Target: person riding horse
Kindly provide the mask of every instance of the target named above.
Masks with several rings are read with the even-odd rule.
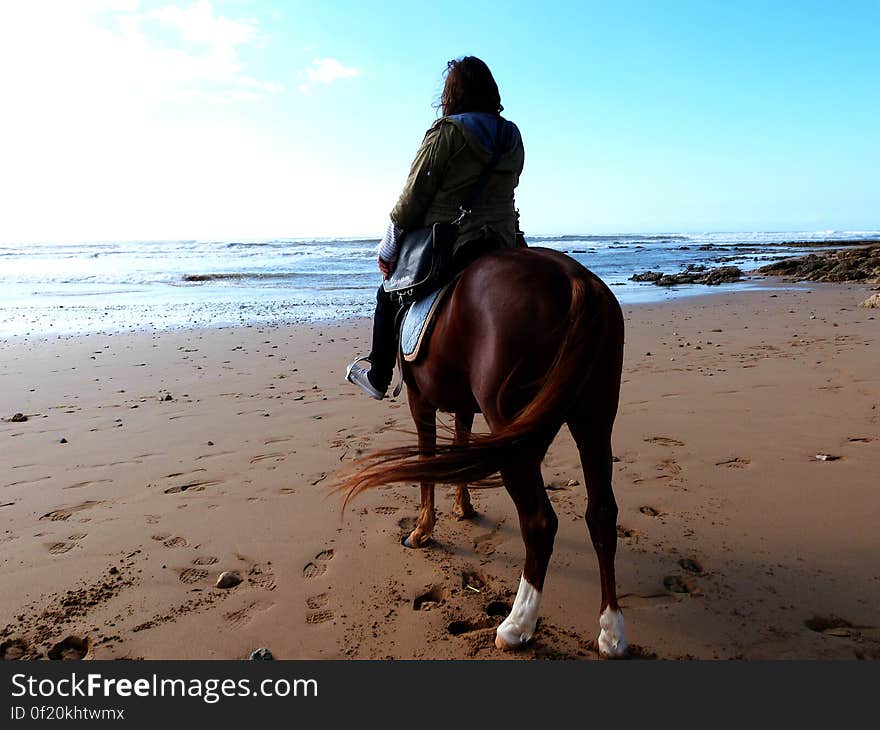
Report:
[[[468,491],[474,486],[494,486],[498,474],[516,508],[526,556],[512,609],[496,629],[495,646],[504,651],[526,646],[536,631],[545,582],[559,522],[545,487],[541,466],[550,444],[565,424],[578,447],[587,495],[585,521],[598,561],[600,590],[598,652],[609,659],[627,656],[627,644],[615,576],[618,510],[612,486],[613,461],[611,439],[619,402],[624,348],[624,317],[619,303],[607,285],[578,261],[555,249],[519,246],[513,195],[523,165],[523,149],[517,127],[501,119],[498,89],[486,65],[473,57],[451,62],[442,99],[444,115],[427,133],[404,193],[394,210],[379,263],[386,277],[393,267],[394,240],[403,232],[416,241],[422,235],[411,228],[433,222],[432,232],[461,210],[473,210],[448,237],[455,250],[453,265],[461,273],[433,315],[429,346],[412,359],[402,357],[400,369],[419,443],[382,448],[358,459],[338,488],[346,493],[344,505],[366,490],[392,483],[420,484],[421,501],[415,525],[401,543],[407,549],[429,549],[436,521],[435,488],[437,483],[456,486],[453,514],[463,520],[476,516]],[[395,360],[394,317],[399,306],[382,287],[379,291],[370,371],[352,366],[350,378],[375,398],[384,398]],[[454,440],[437,439],[437,412],[455,414]],[[391,282],[405,273],[413,248],[408,239]],[[490,432],[472,433],[474,417],[479,413]],[[485,179],[489,182],[479,205],[470,200]]]
[[[518,216],[513,196],[523,168],[524,150],[520,133],[515,124],[501,117],[502,107],[498,87],[488,66],[479,58],[466,56],[448,63],[440,106],[443,115],[427,131],[413,163],[404,189],[390,215],[390,220],[378,251],[378,266],[385,280],[394,270],[399,244],[406,231],[440,222],[448,222],[458,217],[463,196],[480,177],[499,141],[502,147],[478,200],[470,213],[462,222],[452,250],[452,272],[458,272],[486,252],[499,248],[517,247]],[[377,296],[369,370],[355,363],[350,367],[348,378],[375,399],[383,399],[391,382],[397,351],[396,321],[401,306],[400,299],[379,286]]]

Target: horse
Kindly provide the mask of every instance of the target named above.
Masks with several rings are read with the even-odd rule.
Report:
[[[436,314],[430,338],[415,362],[400,364],[418,437],[417,444],[381,450],[362,458],[357,469],[339,485],[346,494],[345,503],[364,490],[394,482],[421,482],[421,504],[416,525],[403,544],[413,549],[428,546],[435,523],[434,490],[437,481],[457,485],[454,513],[462,519],[474,515],[468,486],[487,486],[500,477],[517,510],[526,554],[513,609],[496,630],[495,646],[505,651],[526,645],[535,632],[547,568],[551,557],[558,521],[542,481],[541,462],[563,423],[567,424],[579,451],[587,495],[586,523],[598,560],[601,588],[598,646],[601,657],[625,657],[627,648],[622,614],[617,600],[614,567],[617,538],[617,506],[612,488],[612,430],[618,407],[625,330],[620,306],[610,289],[589,270],[567,255],[541,247],[495,250],[476,259],[464,271]],[[455,439],[437,445],[437,410],[455,414]],[[482,413],[491,432],[474,435],[471,431],[475,413]]]

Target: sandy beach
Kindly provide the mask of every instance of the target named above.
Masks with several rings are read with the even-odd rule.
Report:
[[[583,520],[586,499],[574,444],[563,430],[544,463],[544,476],[560,521],[538,632],[528,649],[504,655],[492,646],[494,628],[510,607],[524,552],[512,503],[503,490],[474,492],[478,520],[457,522],[451,514],[451,489],[439,488],[435,543],[425,551],[406,550],[399,542],[416,514],[419,492],[411,484],[378,489],[356,500],[344,515],[333,485],[355,456],[412,437],[406,398],[376,403],[342,380],[350,357],[368,350],[369,320],[359,319],[335,324],[238,327],[4,341],[0,350],[0,509],[0,640],[6,657],[81,654],[87,647],[66,637],[88,638],[89,658],[242,658],[265,646],[278,658],[597,658],[598,570]],[[614,435],[616,497],[620,508],[617,572],[633,655],[652,658],[880,658],[880,487],[880,312],[856,306],[870,293],[865,285],[812,284],[697,297],[625,308],[627,339],[621,407]],[[237,571],[243,582],[226,590],[213,587],[222,571]]]

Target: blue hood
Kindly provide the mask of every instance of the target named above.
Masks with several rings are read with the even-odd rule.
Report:
[[[496,115],[482,112],[470,112],[448,116],[448,118],[457,122],[472,135],[477,142],[490,154],[494,149],[496,132],[498,128]],[[502,118],[502,123],[501,127],[504,144],[503,152],[506,152],[516,146],[519,138],[519,131],[515,124]]]

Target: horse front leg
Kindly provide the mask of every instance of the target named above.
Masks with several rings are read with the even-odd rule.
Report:
[[[433,456],[436,450],[436,409],[428,404],[417,394],[411,391],[409,396],[410,410],[416,426],[418,435],[419,452],[422,457]],[[410,534],[403,542],[404,546],[411,548],[422,548],[430,541],[435,523],[435,508],[434,501],[435,483],[422,481],[421,486],[421,503],[416,525]]]
[[[526,553],[525,562],[517,594],[511,612],[497,629],[495,643],[498,648],[504,650],[516,649],[528,642],[533,636],[538,618],[543,587],[558,525],[558,519],[546,494],[540,468],[541,456],[503,466],[501,472],[507,490],[513,499],[518,513]]]
[[[465,482],[457,485],[455,500],[453,507],[453,514],[460,520],[475,518],[477,514],[471,503],[469,491]],[[470,438],[474,417],[473,412],[461,412],[455,414],[455,435],[454,444],[461,446],[466,445]]]

